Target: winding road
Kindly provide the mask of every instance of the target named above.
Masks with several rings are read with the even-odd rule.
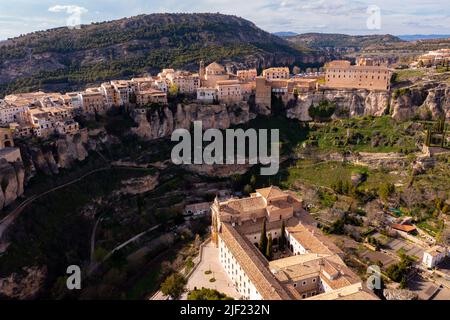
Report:
[[[25,208],[36,200],[50,193],[68,186],[78,182],[91,175],[98,172],[109,170],[113,167],[109,166],[101,168],[90,171],[82,176],[61,185],[48,190],[44,192],[37,195],[34,195],[24,201],[20,204],[10,213],[0,221],[0,242],[4,233],[8,228],[15,220]]]

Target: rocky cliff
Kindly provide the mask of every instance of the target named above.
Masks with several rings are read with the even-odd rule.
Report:
[[[14,273],[9,276],[5,278],[0,278],[0,301],[2,296],[12,299],[24,300],[31,299],[35,298],[44,283],[47,272],[46,267],[40,267],[35,266],[31,267],[26,267],[20,272]]]
[[[40,144],[34,144],[24,143],[20,144],[21,152],[25,168],[27,181],[33,177],[37,172],[41,172],[47,175],[51,175],[58,174],[60,168],[71,168],[75,161],[83,161],[88,155],[87,147],[88,137],[86,131],[81,131],[80,133],[73,136],[67,136],[59,138],[55,140],[46,141],[46,143]]]
[[[206,105],[193,103],[185,105],[178,104],[175,110],[171,110],[168,106],[152,109],[148,109],[144,113],[135,111],[133,117],[138,127],[132,128],[132,132],[144,140],[151,140],[170,136],[174,130],[179,128],[190,129],[193,121],[202,120],[203,129],[215,128],[220,129],[230,128],[230,126],[245,123],[256,117],[255,113],[251,111],[249,105],[245,102],[229,106],[219,105]]]
[[[442,116],[450,117],[450,93],[449,86],[445,83],[427,83],[424,84],[407,88],[399,89],[393,91],[391,103],[391,112],[393,117],[398,120],[402,121],[417,117],[424,119],[437,119]]]
[[[292,107],[288,108],[285,115],[289,118],[296,119],[303,121],[307,121],[312,120],[308,114],[308,110],[311,104],[317,105],[322,100],[327,100],[335,103],[337,108],[336,109],[335,115],[339,117],[349,117],[369,115],[378,116],[384,115],[389,105],[389,93],[380,91],[359,90],[341,89],[343,90],[331,89],[326,89],[321,91],[304,93],[300,94],[296,100],[292,100]]]
[[[291,100],[288,104],[286,115],[289,118],[305,121],[311,120],[307,110],[312,104],[316,105],[322,100],[328,100],[336,104],[336,111],[334,117],[350,117],[370,115],[377,116],[390,113],[395,120],[404,121],[415,118],[428,119],[437,119],[442,116],[450,117],[450,91],[448,85],[445,83],[434,82],[406,88],[394,89],[391,93],[379,91],[360,90],[352,89],[326,89],[315,92],[301,93],[296,100]]]
[[[10,204],[23,194],[24,190],[24,180],[25,172],[23,164],[21,161],[18,161],[13,163],[9,163],[4,159],[0,159],[0,179],[1,183],[0,192],[0,209]]]

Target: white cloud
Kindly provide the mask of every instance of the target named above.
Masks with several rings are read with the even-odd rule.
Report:
[[[49,22],[49,27],[58,27],[64,24],[65,15],[75,15],[82,16],[83,23],[110,20],[141,14],[164,12],[218,12],[240,16],[253,22],[259,27],[270,32],[281,31],[345,33],[356,34],[384,33],[399,34],[426,33],[450,33],[450,7],[447,0],[412,0],[404,1],[382,0],[219,0],[130,0],[123,1],[109,0],[69,0],[70,5],[60,0],[59,5],[57,0],[17,0],[11,1],[2,0],[2,11],[0,15],[0,21],[10,21],[14,27],[10,27],[0,30],[0,38],[5,35],[12,36],[22,33],[34,31],[40,28],[40,22]],[[370,5],[377,5],[381,10],[381,30],[368,30],[366,22],[369,16],[366,11]],[[16,19],[4,19],[1,15],[8,15]],[[16,27],[20,22],[20,27]]]
[[[65,12],[68,14],[83,14],[88,12],[88,9],[85,8],[80,6],[74,5],[56,5],[49,8],[48,7],[48,11],[53,12]]]

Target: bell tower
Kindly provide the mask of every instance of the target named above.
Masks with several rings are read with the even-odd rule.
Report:
[[[205,78],[206,71],[205,70],[205,65],[203,60],[200,61],[199,73],[199,77],[201,81],[207,80]]]

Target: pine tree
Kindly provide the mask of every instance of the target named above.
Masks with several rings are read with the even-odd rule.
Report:
[[[265,254],[267,259],[270,260],[272,259],[273,255],[273,250],[272,237],[270,233],[269,235],[266,250]]]
[[[266,226],[266,220],[264,219],[263,221],[261,233],[259,245],[259,248],[262,253],[265,254],[266,249],[268,240],[267,241]]]
[[[429,147],[431,143],[431,131],[428,127],[427,132],[425,145]]]
[[[283,219],[281,229],[281,233],[279,241],[279,246],[280,250],[284,250],[286,243],[285,225],[285,223]]]

